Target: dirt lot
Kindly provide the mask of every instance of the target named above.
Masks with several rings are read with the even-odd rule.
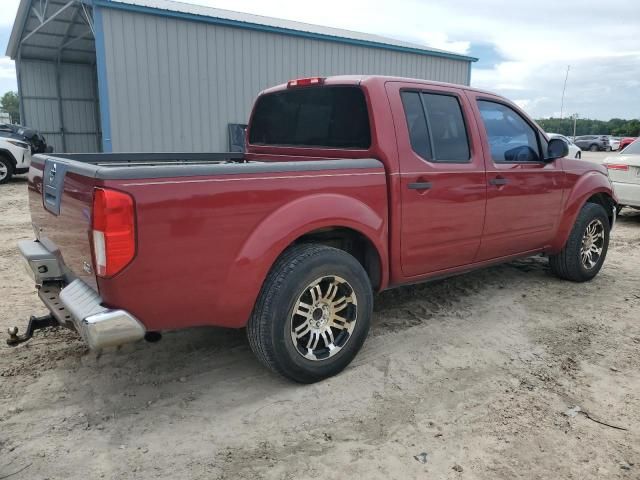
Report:
[[[386,292],[377,298],[372,334],[354,363],[342,375],[312,386],[294,385],[270,374],[253,358],[242,331],[203,329],[167,334],[159,344],[140,343],[100,355],[88,352],[73,333],[61,330],[41,332],[29,343],[12,349],[0,344],[0,479],[12,474],[11,479],[247,479],[348,478],[573,479],[640,479],[640,212],[625,211],[618,222],[604,269],[595,280],[584,285],[564,282],[552,277],[543,258],[529,259],[443,281]],[[32,237],[26,202],[26,181],[19,179],[0,189],[0,330],[18,323],[23,328],[30,313],[45,313],[19,261],[15,241]],[[571,416],[565,413],[578,404],[584,411]]]

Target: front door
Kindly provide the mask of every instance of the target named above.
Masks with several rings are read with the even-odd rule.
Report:
[[[560,216],[563,194],[564,175],[561,159],[549,162],[544,160],[548,143],[535,126],[515,109],[501,99],[473,92],[466,93],[481,119],[486,141],[484,145],[488,187],[485,223],[481,247],[476,260],[481,261],[541,249],[548,245],[554,236]]]
[[[404,277],[416,277],[472,263],[478,251],[483,227],[487,187],[480,139],[468,100],[460,89],[408,83],[392,82],[387,84],[398,142],[401,210],[401,266]]]

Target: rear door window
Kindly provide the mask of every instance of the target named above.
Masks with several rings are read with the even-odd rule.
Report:
[[[372,145],[366,99],[360,87],[342,86],[333,87],[318,87],[296,88],[264,95],[257,100],[249,133],[249,143],[255,145],[294,146],[357,149],[367,149]]]
[[[411,144],[414,151],[423,158],[431,162],[454,163],[466,163],[470,161],[470,152],[468,138],[461,108],[457,98],[452,95],[407,91],[401,93]]]

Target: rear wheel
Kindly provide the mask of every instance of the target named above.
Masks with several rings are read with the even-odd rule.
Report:
[[[0,184],[6,183],[12,178],[13,174],[13,165],[5,156],[0,156]]]
[[[599,151],[598,145],[597,144],[594,144],[590,145],[589,149],[591,152],[595,152]]]
[[[247,333],[251,347],[258,358],[271,370],[297,382],[312,383],[337,374],[351,362],[365,341],[369,328],[373,299],[371,286],[365,270],[355,258],[344,251],[318,244],[304,244],[294,246],[285,251],[272,268],[264,284],[247,327]]]
[[[578,282],[588,281],[595,277],[603,265],[608,248],[610,227],[608,216],[604,208],[599,204],[588,203],[583,206],[577,218],[568,240],[563,249],[560,253],[549,257],[551,270],[560,278]]]

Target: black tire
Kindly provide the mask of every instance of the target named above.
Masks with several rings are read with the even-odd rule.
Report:
[[[549,261],[551,269],[555,275],[563,279],[578,282],[583,282],[588,281],[594,278],[600,270],[606,257],[609,242],[610,226],[609,219],[606,211],[601,205],[592,203],[586,203],[582,208],[578,216],[568,239],[564,247],[560,253],[549,257]],[[599,220],[603,227],[603,239],[602,250],[596,263],[591,268],[587,268],[584,264],[581,253],[582,243],[587,228],[594,220]]]
[[[589,151],[594,152],[600,151],[599,150],[599,148],[597,144],[593,144],[589,146]]]
[[[0,156],[0,169],[6,169],[6,173],[4,176],[0,174],[0,184],[4,184],[10,181],[14,173],[13,163],[4,156]]]
[[[282,254],[273,266],[264,283],[247,326],[247,334],[251,348],[259,360],[274,372],[299,383],[312,383],[335,375],[344,369],[354,358],[362,346],[368,333],[373,303],[372,288],[367,274],[359,262],[351,255],[341,250],[318,244],[301,244],[290,247]],[[353,330],[337,352],[330,357],[317,360],[305,358],[294,343],[291,332],[294,325],[294,309],[316,279],[335,277],[346,280],[346,287],[356,299]]]

